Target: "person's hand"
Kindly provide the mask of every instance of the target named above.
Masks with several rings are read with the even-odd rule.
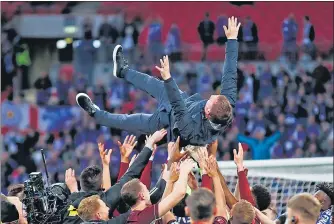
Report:
[[[162,164],[161,169],[161,173],[162,179],[163,179],[167,182],[170,178],[170,172],[171,171],[167,170],[167,164]]]
[[[187,155],[188,155],[188,151],[180,153],[180,137],[178,137],[176,141],[177,142],[172,142],[168,143],[168,156],[169,164],[171,164],[175,162],[179,162],[181,159]]]
[[[157,131],[152,135],[147,138],[146,145],[150,147],[153,151],[154,147],[154,143],[155,144],[161,140],[162,140],[165,135],[167,134],[167,130],[163,129],[162,129],[158,131]]]
[[[216,157],[216,155],[218,147],[218,140],[213,141],[215,142],[210,143],[207,147],[208,151],[208,155],[210,156],[212,155]]]
[[[208,175],[212,178],[217,177],[218,175],[218,170],[216,158],[214,156],[210,156],[210,157],[206,159],[206,171]]]
[[[238,23],[236,17],[232,16],[231,18],[228,18],[228,29],[225,25],[223,26],[227,39],[237,39],[238,35],[238,32],[241,25],[241,23]]]
[[[207,169],[207,164],[206,160],[208,159],[208,152],[206,148],[204,147],[200,147],[195,154],[196,156],[197,161],[201,169],[205,174]]]
[[[132,152],[134,148],[137,144],[136,137],[133,135],[129,136],[126,136],[125,140],[124,141],[122,145],[120,141],[117,142],[117,143],[120,149],[121,158],[121,162],[129,163],[129,159],[130,155]]]
[[[170,170],[170,175],[169,180],[173,183],[175,183],[179,178],[179,176],[180,172],[178,163],[175,162],[171,165]]]
[[[103,165],[105,165],[109,166],[110,162],[110,160],[111,154],[113,150],[112,149],[106,150],[104,148],[104,144],[100,143],[98,143],[99,152],[101,160]]]
[[[193,190],[199,189],[198,188],[198,183],[194,174],[192,173],[194,172],[190,172],[188,175],[188,186]]]
[[[169,61],[168,56],[163,56],[163,59],[160,59],[161,68],[157,66],[155,66],[157,70],[158,69],[159,70],[161,75],[164,80],[166,80],[170,78],[171,78],[171,76],[169,66]]]
[[[195,166],[196,163],[191,159],[185,159],[185,160],[181,162],[180,167],[180,174],[183,173],[187,175],[188,175]]]
[[[234,159],[234,161],[238,169],[238,171],[243,171],[244,169],[243,162],[243,158],[244,154],[242,144],[240,143],[238,143],[238,154],[236,149],[233,149]]]
[[[75,170],[70,168],[66,170],[65,175],[65,182],[71,193],[76,192],[78,192],[78,188],[77,183],[75,176]]]

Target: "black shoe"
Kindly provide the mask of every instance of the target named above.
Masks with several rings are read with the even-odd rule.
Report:
[[[88,95],[84,93],[80,93],[76,95],[76,101],[79,106],[84,110],[92,117],[93,117],[96,111],[99,110],[100,110],[100,108],[92,102]]]
[[[113,75],[116,77],[120,78],[124,78],[124,71],[129,68],[127,60],[124,58],[122,46],[120,45],[118,45],[114,48],[113,53],[113,60],[114,64],[113,69]]]

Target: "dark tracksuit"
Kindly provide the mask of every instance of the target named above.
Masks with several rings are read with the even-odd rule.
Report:
[[[138,156],[125,174],[121,178],[118,182],[105,192],[90,191],[88,192],[76,192],[71,194],[70,197],[71,205],[66,212],[65,217],[62,223],[67,224],[78,224],[83,222],[77,214],[76,210],[83,199],[90,196],[98,194],[101,198],[108,206],[110,209],[110,215],[117,208],[120,213],[126,212],[125,214],[121,214],[119,218],[117,217],[112,219],[107,223],[123,223],[119,220],[127,219],[129,213],[127,212],[129,208],[121,199],[121,190],[124,184],[131,180],[135,178],[140,178],[141,174],[149,160],[152,154],[152,150],[146,147],[138,154]],[[151,192],[151,199],[152,203],[160,200],[164,191],[166,183],[164,179],[160,179],[156,185]]]
[[[145,74],[129,69],[125,74],[125,80],[157,99],[158,103],[158,108],[156,112],[152,114],[141,114],[143,113],[129,115],[123,114],[112,114],[101,110],[96,112],[94,116],[98,124],[139,134],[149,134],[165,127],[168,131],[167,142],[176,140],[177,136],[181,135],[181,145],[184,146],[188,144],[195,145],[204,145],[213,142],[219,133],[223,132],[232,121],[232,117],[229,122],[219,126],[214,127],[204,116],[204,108],[207,100],[203,99],[199,94],[195,94],[190,97],[179,89],[172,77],[164,82]],[[237,96],[237,70],[238,44],[237,40],[228,40],[226,47],[226,57],[223,70],[223,74],[221,82],[221,95],[225,95],[234,109]]]

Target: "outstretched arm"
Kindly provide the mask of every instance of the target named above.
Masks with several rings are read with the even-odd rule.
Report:
[[[169,63],[168,56],[164,56],[162,61],[160,58],[161,68],[157,66],[155,67],[160,71],[161,75],[164,80],[165,87],[167,95],[173,111],[176,121],[177,122],[179,122],[179,129],[182,136],[187,136],[191,134],[192,130],[192,129],[187,127],[192,124],[192,119],[187,109],[184,101],[181,96],[181,92],[175,81],[171,76],[169,67]]]
[[[141,174],[149,160],[152,154],[154,144],[159,141],[167,134],[166,130],[162,129],[162,130],[155,132],[149,139],[143,150],[139,153],[137,157],[133,163],[119,181],[114,185],[107,191],[105,192],[105,196],[104,200],[110,208],[111,212],[115,209],[121,198],[120,196],[120,192],[124,184],[131,180],[135,178],[139,178]]]
[[[265,139],[264,141],[268,148],[270,148],[274,143],[280,139],[281,135],[282,134],[278,131],[276,132],[270,136]]]
[[[102,184],[105,192],[107,190],[111,187],[110,168],[110,158],[112,151],[112,149],[106,150],[104,148],[104,144],[100,143],[98,143],[98,146],[101,160],[103,167],[103,172]]]
[[[226,55],[223,69],[223,73],[221,83],[221,95],[224,95],[229,101],[232,107],[234,107],[236,102],[237,96],[237,67],[238,49],[238,45],[237,38],[240,25],[237,22],[237,18],[232,17],[228,19],[228,28],[224,26],[225,33],[228,40],[227,42],[225,55]]]
[[[164,215],[183,199],[186,193],[188,176],[195,164],[191,159],[187,159],[181,163],[180,168],[180,174],[178,179],[174,185],[173,191],[165,198],[159,203],[158,212],[158,216],[161,217]]]
[[[239,143],[238,146],[238,153],[236,149],[233,150],[234,156],[234,160],[238,170],[238,177],[240,194],[240,198],[246,200],[252,204],[254,206],[255,206],[255,202],[251,192],[249,184],[244,167],[243,162],[243,149],[241,143]]]
[[[206,170],[209,176],[212,178],[214,187],[215,198],[221,200],[217,200],[217,212],[216,216],[221,216],[225,218],[227,221],[227,212],[225,196],[224,191],[221,184],[218,173],[218,167],[217,162],[214,156],[212,154],[206,161],[207,167],[206,165]]]

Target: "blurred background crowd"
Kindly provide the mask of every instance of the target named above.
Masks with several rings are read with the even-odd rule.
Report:
[[[83,168],[98,163],[99,158],[97,142],[104,142],[106,148],[117,149],[117,142],[128,133],[99,126],[76,106],[75,97],[78,92],[86,92],[100,108],[115,113],[152,113],[156,107],[155,100],[121,80],[112,77],[112,49],[117,44],[122,44],[131,68],[161,78],[154,66],[163,54],[168,54],[173,62],[171,66],[172,74],[183,91],[190,94],[199,93],[205,97],[219,91],[223,63],[225,38],[223,28],[229,15],[237,15],[243,24],[238,38],[240,45],[238,76],[238,100],[235,110],[235,119],[231,128],[219,139],[218,160],[233,160],[233,150],[239,140],[247,148],[246,159],[295,158],[333,156],[333,21],[329,16],[333,16],[333,10],[327,2],[285,3],[289,6],[272,2],[259,2],[238,6],[227,2],[197,3],[192,5],[188,3],[172,3],[137,2],[130,5],[120,2],[67,3],[63,2],[1,2],[2,43],[1,48],[1,116],[2,124],[1,191],[5,193],[8,184],[23,183],[29,173],[43,168],[39,149],[44,149],[52,181],[64,181],[65,170],[71,167],[79,174]],[[51,22],[59,17],[65,18],[60,28],[66,35],[61,38],[29,35],[29,29],[36,30],[40,24],[36,20],[37,16],[50,16],[49,27],[60,26]],[[111,172],[115,182],[119,167],[119,150],[113,150]],[[160,170],[160,164],[166,161],[167,150],[157,150],[153,170]],[[271,4],[275,11],[266,12],[262,9]],[[152,181],[156,181],[160,172],[152,172]],[[180,14],[179,9],[188,7],[186,11]],[[325,16],[329,23],[322,23]]]

